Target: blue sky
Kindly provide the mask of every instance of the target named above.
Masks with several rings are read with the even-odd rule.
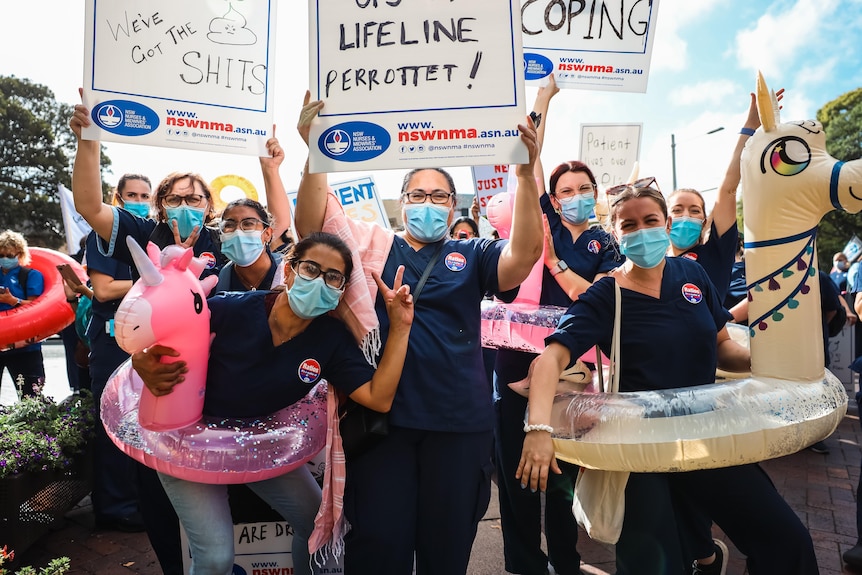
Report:
[[[644,132],[641,149],[640,176],[655,175],[664,191],[671,190],[671,133],[677,139],[677,173],[679,186],[711,189],[719,184],[746,113],[757,70],[762,70],[771,88],[787,88],[782,118],[790,121],[813,118],[819,107],[845,92],[862,86],[862,0],[660,0],[656,36],[647,94],[618,94],[565,90],[552,101],[543,158],[546,169],[577,156],[580,123],[643,122]],[[74,103],[83,80],[83,0],[33,0],[4,3],[6,27],[0,38],[0,74],[25,77],[52,88],[58,100]],[[288,189],[295,187],[307,153],[294,128],[308,76],[307,12],[304,0],[291,0],[278,5],[275,105],[277,132],[289,155],[281,171]],[[196,170],[209,179],[232,172],[249,178],[263,192],[258,163],[254,158],[162,149],[124,144],[107,144],[107,150],[115,165],[107,180],[113,184],[123,172],[144,172],[156,181],[171,170]],[[372,172],[383,197],[396,198],[402,171]],[[469,168],[452,169],[459,191],[472,191]],[[332,182],[368,173],[332,174]],[[527,103],[532,104],[536,91],[528,86]],[[720,126],[726,129],[710,136],[704,133]]]

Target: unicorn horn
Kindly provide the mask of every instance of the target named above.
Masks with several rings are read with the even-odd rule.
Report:
[[[131,236],[126,236],[126,242],[136,267],[145,285],[154,286],[161,284],[164,278],[156,266],[149,258],[145,252]]]
[[[756,86],[756,99],[758,111],[763,130],[767,132],[774,130],[777,124],[776,118],[777,114],[773,107],[774,96],[770,93],[762,73],[758,71]]]

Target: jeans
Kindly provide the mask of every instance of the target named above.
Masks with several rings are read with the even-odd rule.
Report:
[[[192,557],[191,575],[231,575],[234,563],[233,526],[226,486],[197,483],[159,473],[159,477],[177,513],[188,538]],[[267,480],[246,484],[275,509],[293,527],[292,553],[294,572],[298,575],[308,575],[312,573],[308,548],[308,539],[313,529],[315,517],[321,503],[321,491],[306,465],[293,471]]]

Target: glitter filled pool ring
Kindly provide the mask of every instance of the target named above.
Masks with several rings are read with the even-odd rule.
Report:
[[[107,433],[118,448],[136,460],[162,473],[190,481],[211,484],[239,484],[265,480],[291,471],[305,464],[317,455],[325,445],[327,427],[326,408],[327,382],[321,381],[301,400],[266,417],[234,419],[204,416],[197,423],[178,430],[164,432],[148,431],[138,424],[138,409],[143,383],[131,366],[131,360],[126,360],[111,376],[101,398],[101,419]]]

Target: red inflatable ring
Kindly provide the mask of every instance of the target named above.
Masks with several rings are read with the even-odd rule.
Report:
[[[82,280],[86,281],[86,273],[80,264],[68,256],[58,251],[42,248],[30,247],[31,261],[28,267],[40,271],[44,278],[44,291],[37,299],[25,302],[11,309],[0,312],[0,350],[5,350],[23,347],[40,341],[62,330],[74,321],[75,313],[67,301],[62,278],[56,266],[62,264],[69,264]]]

